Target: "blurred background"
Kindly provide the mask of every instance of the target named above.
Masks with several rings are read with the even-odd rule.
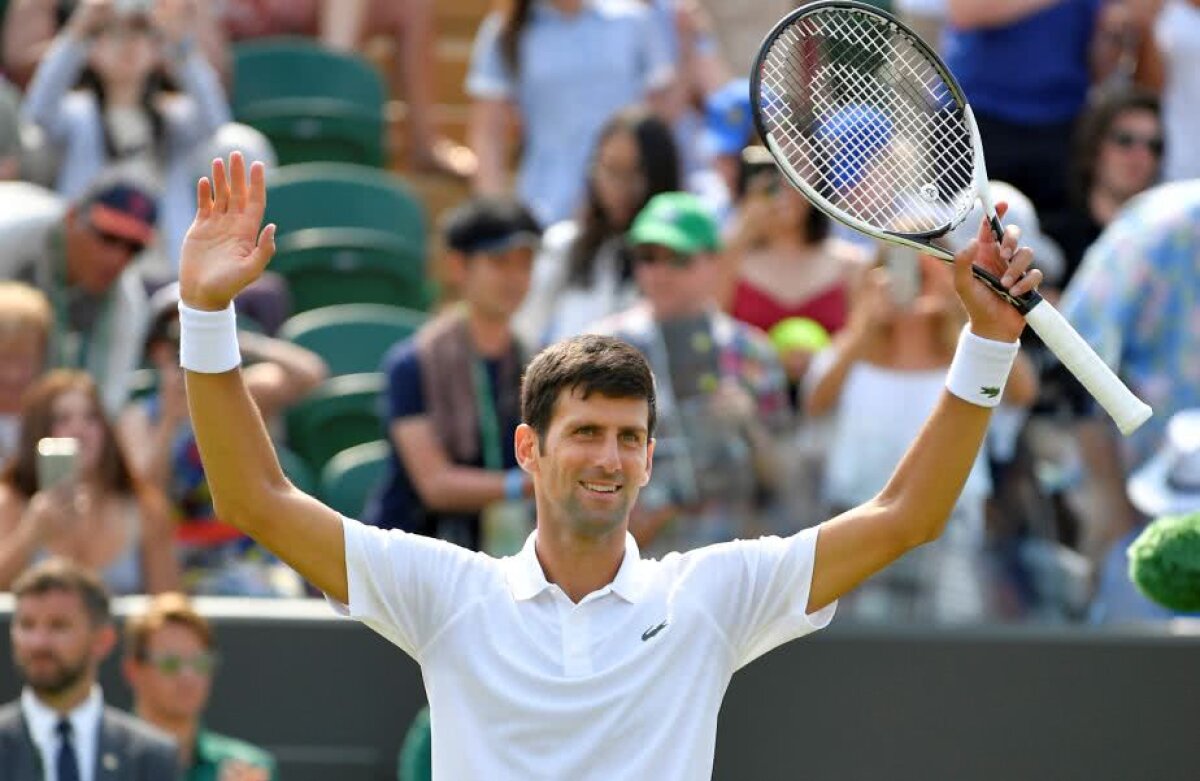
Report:
[[[268,166],[268,219],[280,225],[270,272],[237,299],[244,373],[291,481],[346,515],[507,556],[534,527],[529,491],[510,454],[520,368],[544,344],[591,330],[620,333],[645,352],[663,389],[657,467],[630,526],[645,556],[747,536],[796,533],[877,493],[938,397],[964,318],[946,268],[926,255],[885,247],[828,220],[783,181],[754,133],[747,77],[763,36],[796,2],[781,0],[6,0],[0,47],[0,618],[7,626],[13,602],[3,594],[30,565],[57,554],[98,572],[126,617],[146,610],[148,596],[184,592],[213,625],[222,649],[212,692],[192,716],[274,754],[278,778],[420,778],[400,747],[419,746],[424,698],[415,664],[366,629],[341,619],[291,570],[215,515],[189,422],[178,356],[177,267],[199,176],[235,148]],[[943,55],[975,108],[995,189],[1047,277],[1043,292],[1156,414],[1127,440],[1030,334],[947,532],[849,595],[829,633],[781,650],[735,679],[718,740],[718,778],[1196,778],[1200,759],[1183,748],[1200,717],[1194,695],[1197,615],[1151,601],[1130,581],[1128,547],[1154,519],[1200,512],[1200,38],[1198,0],[879,0]],[[671,192],[703,213],[705,240],[648,251],[629,232],[651,199]],[[104,667],[105,698],[124,707],[134,702],[117,650]],[[21,674],[5,661],[0,701],[18,694]],[[473,325],[465,342],[444,326],[460,316]],[[946,241],[954,249],[974,233],[974,217]]]

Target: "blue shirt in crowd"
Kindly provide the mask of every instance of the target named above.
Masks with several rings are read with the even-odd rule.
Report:
[[[632,0],[585,0],[579,13],[563,14],[547,0],[534,1],[519,47],[518,74],[512,73],[501,53],[499,37],[504,17],[492,13],[479,28],[465,89],[473,99],[511,100],[518,108],[523,130],[523,154],[518,173],[518,192],[544,226],[572,217],[583,196],[588,161],[600,129],[614,113],[645,98],[652,91],[668,84],[673,73],[662,31],[646,5]]]
[[[430,536],[439,536],[438,519],[425,510],[394,446],[390,451],[386,474],[379,493],[369,503],[364,515],[365,522],[384,528],[397,528]],[[389,428],[397,420],[426,414],[421,366],[415,339],[408,339],[394,346],[384,358],[383,369],[388,378],[385,402],[385,425]],[[515,451],[512,445],[519,419],[500,420],[503,467],[509,469],[517,466]],[[486,359],[485,364],[496,409],[501,409],[497,391],[501,384],[499,359]],[[473,542],[478,542],[479,514],[456,514],[460,526],[468,529]],[[476,462],[460,466],[484,467],[482,454]],[[454,541],[467,544],[468,540],[455,539]]]
[[[1019,125],[1047,125],[1071,121],[1083,109],[1090,80],[1089,53],[1099,10],[1103,0],[1061,0],[1050,7],[1004,26],[963,30],[947,25],[942,42],[945,61],[961,85],[973,109],[977,114]]]

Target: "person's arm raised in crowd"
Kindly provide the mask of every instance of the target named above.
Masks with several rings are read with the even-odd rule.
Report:
[[[194,430],[217,515],[257,540],[331,598],[346,604],[348,593],[343,526],[339,514],[293,486],[284,476],[265,427],[239,367],[219,373],[186,372],[188,402]],[[235,151],[227,167],[221,159],[213,162],[212,179],[199,180],[197,213],[181,252],[180,277],[181,302],[186,307],[208,313],[225,310],[238,293],[262,274],[275,249],[273,224],[259,231],[266,204],[264,168],[259,162],[250,167],[249,182],[243,156]],[[186,355],[189,323],[183,322]]]
[[[239,343],[244,357],[258,362],[243,369],[244,381],[263,418],[269,420],[304,397],[327,379],[329,372],[326,364],[319,355],[297,344],[243,330],[239,335]]]
[[[515,109],[508,99],[483,98],[474,100],[470,110],[468,135],[469,144],[477,157],[478,165],[474,181],[474,191],[486,195],[501,194],[508,191],[508,171]]]
[[[56,31],[58,0],[11,0],[3,19],[3,62],[6,75],[19,87],[24,89],[32,78],[35,70],[54,38]]]
[[[145,591],[154,594],[180,589],[180,567],[175,554],[173,529],[168,502],[164,493],[153,485],[145,485],[138,490],[138,506],[142,521],[141,556]]]
[[[886,270],[881,268],[868,269],[854,289],[849,320],[846,326],[835,338],[825,354],[821,355],[810,365],[804,404],[806,415],[817,417],[827,414],[835,409],[850,369],[864,357],[877,331],[894,313],[894,305]]]
[[[187,420],[187,403],[183,372],[177,367],[158,368],[158,414],[154,421],[144,405],[136,403],[127,406],[118,419],[116,430],[129,463],[133,470],[141,479],[162,490],[167,490],[170,484],[174,462],[172,450],[181,425]]]
[[[944,389],[937,405],[882,491],[873,499],[822,524],[818,536],[808,608],[810,613],[823,608],[913,548],[936,539],[941,533],[978,454],[990,421],[990,408],[971,403]],[[994,273],[1016,297],[1035,288],[1042,276],[1039,270],[1026,271],[1033,256],[1027,249],[1016,250],[1019,231],[1010,226],[1002,246],[996,242],[985,222],[981,223],[978,238],[956,256],[954,272],[956,290],[968,313],[972,335],[993,342],[1014,344],[1024,328],[1024,318],[970,273],[973,262]],[[976,347],[998,347],[988,343]]]
[[[964,30],[981,29],[1000,27],[1020,21],[1026,17],[1064,1],[1062,0],[947,0],[947,21],[953,27]]]
[[[112,4],[103,0],[83,0],[72,14],[60,33],[52,38],[48,45],[42,48],[23,100],[21,112],[23,120],[38,125],[52,140],[59,141],[69,132],[69,123],[64,108],[64,99],[76,84],[86,66],[92,39],[113,16]]]

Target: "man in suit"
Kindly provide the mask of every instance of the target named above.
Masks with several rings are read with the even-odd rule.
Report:
[[[30,568],[14,583],[15,611],[11,627],[14,660],[25,684],[20,700],[0,707],[0,779],[7,781],[178,781],[180,770],[176,747],[166,735],[106,705],[96,681],[99,666],[117,643],[107,594],[97,577],[65,559],[49,559]]]

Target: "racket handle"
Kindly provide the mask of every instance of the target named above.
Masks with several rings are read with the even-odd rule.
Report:
[[[1129,435],[1152,416],[1152,409],[1132,393],[1090,346],[1053,306],[1043,300],[1025,314],[1026,321],[1053,353],[1071,372],[1115,421],[1122,434]]]

